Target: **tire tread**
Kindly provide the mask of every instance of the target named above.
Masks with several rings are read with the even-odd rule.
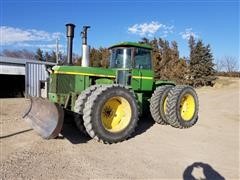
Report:
[[[101,85],[93,85],[89,87],[82,92],[78,97],[75,103],[74,110],[75,114],[74,115],[74,120],[76,125],[79,130],[85,134],[87,134],[86,130],[84,126],[83,119],[82,120],[83,111],[85,104],[86,103],[88,98],[97,88],[101,87]]]
[[[137,118],[136,122],[130,132],[128,132],[128,135],[122,139],[116,142],[116,141],[107,140],[103,138],[101,138],[101,135],[95,130],[93,125],[92,124],[92,119],[94,108],[95,103],[97,102],[99,97],[106,91],[111,88],[118,87],[124,88],[128,90],[134,98],[135,100],[135,104],[137,104],[135,93],[127,87],[118,84],[114,84],[112,85],[104,85],[100,87],[89,96],[83,111],[83,114],[84,126],[86,129],[86,130],[90,137],[96,140],[105,144],[109,144],[116,143],[123,141],[131,136],[136,128],[138,120],[139,112],[139,108],[138,111]],[[137,107],[138,109],[138,106]]]
[[[150,111],[154,121],[158,123],[159,124],[164,125],[168,125],[168,123],[165,119],[160,113],[160,106],[159,108],[160,99],[162,98],[163,94],[166,90],[168,90],[174,86],[170,85],[165,85],[163,86],[157,87],[152,95],[151,99],[150,100]]]
[[[177,111],[179,111],[178,107],[177,106],[180,94],[185,90],[188,88],[190,88],[194,90],[192,87],[185,85],[180,85],[170,90],[170,91],[168,95],[167,104],[167,110],[166,115],[168,123],[172,126],[176,128],[181,128],[179,129],[188,128],[192,126],[197,122],[197,117],[196,120],[192,121],[192,123],[188,125],[185,125],[180,122],[177,115]],[[196,102],[195,107],[196,105],[196,110],[198,113],[198,100],[197,93],[195,99]]]

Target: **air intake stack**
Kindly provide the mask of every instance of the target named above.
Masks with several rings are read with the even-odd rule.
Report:
[[[68,24],[66,24],[66,29],[67,27],[66,31],[67,41],[67,63],[68,65],[72,65],[73,64],[72,61],[72,57],[73,45],[74,31],[75,25],[70,23]]]
[[[90,50],[90,46],[87,45],[87,30],[91,27],[89,26],[83,26],[83,31],[81,32],[82,38],[82,67],[88,67],[89,65],[90,57],[89,59]]]

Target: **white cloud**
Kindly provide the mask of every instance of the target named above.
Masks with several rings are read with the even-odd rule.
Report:
[[[134,24],[134,25],[128,28],[128,32],[132,34],[134,34],[142,36],[147,36],[151,37],[159,31],[162,30],[161,34],[162,33],[165,37],[166,36],[170,33],[173,33],[173,29],[174,27],[173,25],[169,26],[164,24],[162,24],[156,21],[153,21],[150,23]]]
[[[56,50],[56,43],[44,44],[28,43],[17,43],[13,45],[19,47],[34,48],[39,48],[44,51],[49,51]],[[59,46],[59,51],[63,52],[66,47],[61,44],[57,45]]]
[[[5,26],[0,26],[0,45],[10,45],[21,42],[25,42],[44,41],[50,41],[54,40],[62,35],[62,33],[58,32],[50,33],[42,30],[30,29],[22,29],[13,27]]]
[[[18,43],[15,45],[19,46],[28,47],[32,47],[47,48],[56,48],[56,43],[48,44],[38,44],[24,43]],[[59,48],[63,48],[63,45],[61,44],[59,44]]]
[[[194,36],[192,37],[197,38],[200,37],[196,34],[198,33],[193,32],[192,28],[186,28],[184,32],[181,32],[179,33],[183,39],[188,40],[189,40],[190,36]]]

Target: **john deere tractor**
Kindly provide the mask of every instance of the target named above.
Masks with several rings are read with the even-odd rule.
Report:
[[[82,66],[76,66],[72,65],[72,42],[74,35],[74,24],[67,24],[68,51],[67,64],[60,66],[54,66],[51,70],[49,84],[48,101],[41,98],[31,98],[31,104],[24,116],[24,117],[41,136],[46,139],[55,138],[60,132],[62,128],[64,117],[64,113],[63,109],[74,112],[75,116],[74,120],[77,126],[80,130],[85,132],[91,137],[99,141],[106,143],[116,143],[125,140],[131,136],[135,129],[138,123],[139,117],[142,113],[150,110],[152,117],[157,123],[164,125],[170,125],[175,128],[188,128],[192,126],[197,122],[198,116],[198,100],[196,92],[192,87],[184,85],[179,86],[170,81],[155,80],[152,64],[151,53],[152,48],[149,45],[130,42],[125,42],[113,45],[109,48],[110,56],[108,68],[89,67],[89,48],[87,44],[87,30],[90,26],[84,26],[82,34],[83,45]]]

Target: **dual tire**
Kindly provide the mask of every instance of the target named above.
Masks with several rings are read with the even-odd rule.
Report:
[[[151,114],[154,120],[155,121],[160,124],[168,124],[176,128],[187,128],[191,127],[197,122],[198,118],[198,110],[199,104],[197,95],[195,91],[192,87],[188,86],[176,86],[167,85],[156,88],[151,98],[150,104],[150,108]]]
[[[89,87],[82,92],[78,97],[75,103],[74,110],[75,114],[74,115],[74,120],[77,127],[82,133],[87,134],[86,128],[84,127],[83,116],[83,110],[87,101],[89,96],[98,88],[102,86],[100,85],[93,85]]]
[[[134,92],[121,85],[106,85],[102,86],[96,85],[90,87],[80,94],[76,102],[74,111],[78,114],[75,118],[76,125],[79,129],[98,141],[111,144],[123,141],[130,137],[134,132],[138,122],[139,114],[138,104]],[[168,124],[176,128],[188,128],[194,125],[198,119],[198,106],[199,106],[197,94],[193,88],[189,86],[179,86],[167,85],[156,88],[150,100],[150,111],[153,118],[158,124]]]
[[[82,114],[82,119],[81,124],[79,119],[75,120],[78,127],[80,123],[81,131],[83,126],[85,131],[91,137],[96,140],[105,143],[115,143],[120,142],[130,137],[135,130],[138,121],[139,111],[138,106],[135,95],[132,91],[120,85],[106,85],[102,86],[92,86],[84,91],[79,97],[76,102],[75,111]]]

